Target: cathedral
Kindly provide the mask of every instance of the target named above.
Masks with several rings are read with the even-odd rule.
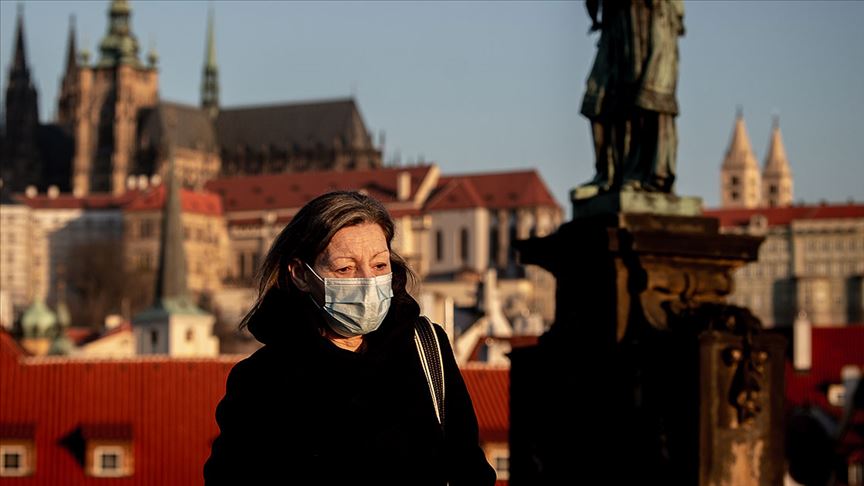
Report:
[[[7,191],[23,192],[30,186],[41,192],[51,187],[80,196],[96,193],[123,194],[143,177],[164,176],[169,157],[175,158],[178,180],[187,188],[202,188],[207,181],[222,176],[283,173],[296,171],[369,169],[381,167],[381,150],[375,146],[353,98],[242,107],[221,107],[219,103],[219,79],[212,14],[209,18],[202,74],[200,106],[191,106],[160,100],[158,54],[152,49],[143,62],[139,55],[139,44],[131,25],[132,10],[127,0],[112,0],[108,12],[108,30],[99,45],[98,59],[92,59],[87,49],[77,50],[74,22],[70,27],[56,117],[50,124],[40,124],[38,114],[38,97],[27,61],[23,15],[19,9],[5,101],[5,118],[0,126],[0,176]]]

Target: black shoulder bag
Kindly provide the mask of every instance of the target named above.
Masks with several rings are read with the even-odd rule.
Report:
[[[426,316],[420,316],[415,323],[414,338],[421,364],[428,384],[438,423],[443,426],[445,416],[444,411],[445,396],[444,371],[440,345],[434,326]]]

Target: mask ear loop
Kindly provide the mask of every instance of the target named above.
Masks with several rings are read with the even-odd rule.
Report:
[[[314,270],[308,263],[304,262],[304,264],[322,283],[326,281],[325,280],[317,274]]]

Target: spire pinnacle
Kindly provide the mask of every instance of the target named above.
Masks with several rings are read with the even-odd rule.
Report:
[[[219,105],[218,67],[216,59],[214,19],[214,13],[212,7],[209,12],[207,33],[205,51],[205,58],[202,75],[201,98],[201,105],[213,119],[218,115]]]
[[[750,141],[747,132],[742,110],[739,105],[737,112],[732,138],[723,163],[723,168],[742,167],[740,166],[758,168],[758,164],[754,155]]]
[[[10,75],[15,74],[28,74],[28,68],[26,64],[26,57],[24,35],[23,4],[19,3],[17,7],[17,15],[15,41],[13,60]]]
[[[217,69],[217,65],[215,48],[214,29],[214,15],[212,7],[209,9],[208,20],[208,25],[206,55],[205,68]]]
[[[772,133],[764,165],[765,174],[774,172],[783,173],[789,172],[789,167],[785,149],[783,142],[779,124],[779,116],[774,115]]]
[[[76,69],[78,64],[77,59],[78,54],[76,44],[76,18],[74,14],[71,14],[69,22],[69,31],[67,44],[66,67],[66,73],[70,73]]]

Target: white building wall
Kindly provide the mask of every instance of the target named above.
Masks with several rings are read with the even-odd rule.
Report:
[[[484,207],[460,210],[436,211],[430,213],[431,221],[429,235],[430,242],[429,261],[429,270],[431,274],[454,272],[468,268],[478,272],[484,271],[489,265],[489,213]],[[467,230],[468,238],[467,258],[463,258],[462,243],[462,230]],[[439,232],[441,248],[439,254]]]
[[[0,289],[6,297],[0,304],[0,320],[6,316],[15,316],[29,305],[40,285],[44,288],[44,276],[39,276],[45,267],[35,260],[44,257],[44,242],[35,241],[40,234],[32,219],[32,213],[29,207],[16,204],[0,205]],[[11,326],[11,321],[3,324]]]
[[[218,338],[213,335],[215,319],[212,315],[174,315],[170,317],[169,334],[169,354],[174,357],[209,356],[218,356],[219,352]]]

